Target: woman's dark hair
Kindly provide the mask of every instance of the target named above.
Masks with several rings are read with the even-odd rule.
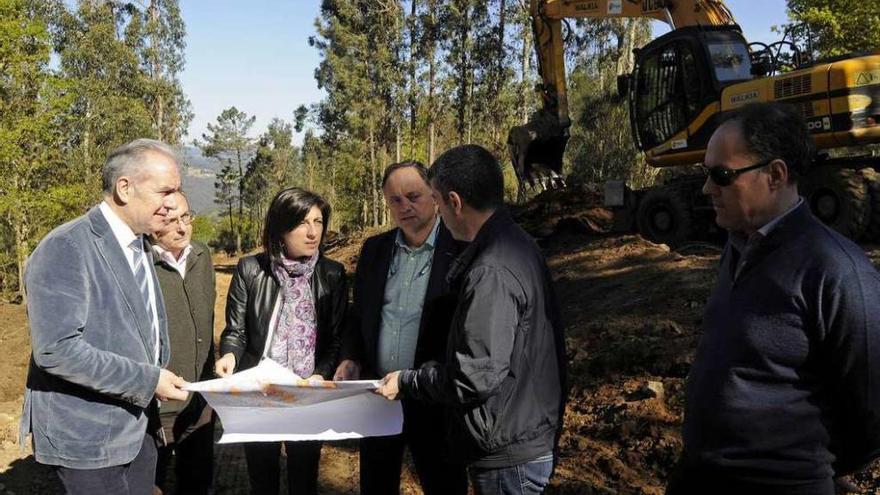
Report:
[[[272,261],[280,259],[284,254],[283,236],[301,223],[314,205],[322,212],[323,224],[321,241],[322,245],[330,219],[331,207],[322,197],[312,192],[295,187],[282,190],[274,197],[267,211],[263,233],[263,248]]]

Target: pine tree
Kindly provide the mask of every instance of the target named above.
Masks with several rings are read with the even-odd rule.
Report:
[[[194,143],[201,148],[205,156],[217,158],[225,162],[224,169],[221,173],[222,179],[218,177],[216,188],[219,201],[229,205],[230,197],[238,200],[238,214],[236,219],[232,214],[231,206],[229,210],[229,222],[235,238],[235,252],[242,253],[242,242],[244,211],[244,168],[253,147],[253,140],[248,135],[257,117],[250,116],[233,106],[222,111],[216,120],[216,124],[208,124],[208,133],[202,136],[203,141]],[[234,179],[237,191],[234,195],[227,190]]]

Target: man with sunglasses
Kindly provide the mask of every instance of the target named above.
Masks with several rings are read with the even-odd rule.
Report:
[[[191,382],[213,378],[214,359],[213,329],[215,294],[215,278],[210,249],[202,243],[192,240],[194,214],[190,209],[186,197],[179,192],[178,209],[166,217],[163,228],[151,235],[153,261],[164,299],[167,314],[171,356],[168,369]],[[174,493],[187,494],[206,494],[212,488],[213,438],[214,427],[213,412],[199,393],[193,393],[187,402],[162,402],[160,410],[161,425],[156,425],[157,439],[159,444],[156,474],[156,488],[167,492],[166,480],[173,460],[176,481]]]
[[[678,470],[670,477],[668,495],[761,493],[811,495],[834,495],[834,478],[855,471],[880,455],[880,276],[860,248],[816,219],[797,192],[797,180],[805,175],[813,156],[812,142],[802,116],[791,106],[763,103],[746,106],[732,114],[711,137],[705,159],[708,175],[703,190],[712,200],[718,225],[729,230],[729,239],[721,257],[717,284],[703,315],[703,334],[688,378],[683,433],[684,450]]]

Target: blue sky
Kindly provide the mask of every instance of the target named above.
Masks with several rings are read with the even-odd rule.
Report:
[[[192,101],[194,116],[186,141],[198,140],[223,109],[233,106],[257,118],[251,134],[255,137],[262,133],[273,116],[291,121],[295,107],[320,101],[322,95],[314,79],[314,71],[319,61],[317,50],[308,45],[308,38],[314,34],[314,20],[319,13],[320,0],[256,0],[249,2],[237,0],[216,0],[206,1],[182,0],[180,4],[187,30],[186,68],[181,78],[184,91]],[[784,0],[726,0],[749,41],[775,41],[779,36],[771,32],[771,27],[787,21]],[[665,32],[664,24],[657,22],[654,34]],[[301,135],[294,139],[299,144]]]

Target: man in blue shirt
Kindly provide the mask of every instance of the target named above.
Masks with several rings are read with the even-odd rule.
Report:
[[[802,117],[796,109],[782,104],[753,104],[734,112],[711,137],[704,162],[709,174],[703,189],[713,202],[718,225],[729,230],[729,240],[721,257],[717,285],[705,309],[702,337],[688,378],[683,436],[684,449],[679,469],[670,479],[668,495],[766,493],[785,495],[834,495],[834,477],[857,470],[880,454],[880,306],[880,276],[858,246],[815,219],[797,190],[798,180],[805,175],[813,157],[812,142]]]
[[[450,311],[444,289],[449,266],[458,251],[456,243],[439,218],[427,179],[427,170],[421,163],[410,161],[389,165],[383,176],[383,193],[396,228],[366,240],[358,261],[354,285],[354,300],[335,378],[339,380],[380,377],[396,369],[418,367],[428,362],[444,360]],[[447,455],[443,408],[404,401],[404,434],[390,437],[366,438],[361,441],[361,493],[368,495],[398,494],[403,451],[407,445],[412,455],[422,488],[426,495],[454,495],[468,492],[465,465]]]

